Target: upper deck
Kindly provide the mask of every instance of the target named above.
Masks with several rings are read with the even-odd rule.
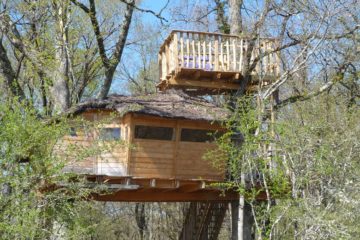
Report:
[[[247,59],[249,39],[233,35],[214,33],[174,30],[171,33],[160,48],[159,55],[159,68],[160,82],[158,86],[161,91],[170,88],[180,88],[190,93],[201,94],[215,94],[220,92],[237,90],[243,77],[242,75]],[[265,85],[271,82],[280,72],[279,56],[273,51],[277,45],[277,40],[272,38],[259,38],[256,42],[252,51],[249,64],[252,64],[253,60],[260,56],[262,56],[251,73],[253,81],[248,91],[258,84],[260,78]]]

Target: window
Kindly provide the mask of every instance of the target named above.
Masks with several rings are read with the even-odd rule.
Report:
[[[136,125],[135,128],[135,138],[140,139],[145,139],[162,140],[166,140],[170,141],[173,140],[173,128],[167,127],[143,126],[145,125]]]
[[[213,142],[216,138],[221,136],[222,133],[214,130],[193,129],[191,129],[183,128],[181,131],[181,141],[194,142]]]
[[[116,140],[120,140],[121,134],[120,128],[102,128],[99,135],[100,139],[106,141]]]

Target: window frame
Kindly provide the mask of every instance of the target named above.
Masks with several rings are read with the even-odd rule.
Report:
[[[137,141],[160,141],[175,142],[176,140],[176,128],[172,126],[164,125],[166,126],[160,126],[157,124],[147,124],[149,123],[137,122],[139,123],[134,123],[133,131],[132,136],[133,134],[133,139]],[[140,138],[136,136],[136,127],[138,127],[139,126],[153,128],[167,128],[172,130],[172,134],[171,139],[164,139],[146,138]]]
[[[214,138],[210,141],[190,141],[182,140],[183,134],[183,130],[201,131],[204,131],[213,134],[221,133],[221,132],[225,133],[226,132],[222,131],[219,129],[209,128],[211,129],[205,128],[199,128],[193,127],[182,126],[179,130],[179,142],[182,143],[194,143],[209,144],[213,144],[215,141],[215,137],[211,136],[211,135],[207,137],[211,137]]]

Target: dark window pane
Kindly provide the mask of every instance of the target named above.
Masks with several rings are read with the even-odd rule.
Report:
[[[120,128],[104,128],[100,130],[100,139],[106,141],[115,140],[119,140],[121,135],[120,130]]]
[[[219,137],[221,136],[221,132],[219,132],[212,130],[192,129],[187,129],[185,128],[181,130],[181,141],[196,142],[211,142],[215,140],[215,138]]]
[[[173,128],[165,127],[156,127],[150,126],[136,125],[135,128],[135,138],[141,139],[145,139],[164,140],[173,140]]]

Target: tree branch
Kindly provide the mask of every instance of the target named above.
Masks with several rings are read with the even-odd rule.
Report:
[[[140,8],[141,7],[136,6],[135,1],[131,0],[129,2],[126,0],[118,0],[123,3],[124,3],[140,12],[147,13],[151,14],[156,17],[162,21],[168,22],[169,21],[165,18],[161,16],[162,11],[166,8],[169,3],[169,0],[167,2],[163,8],[161,9],[159,13],[156,13],[152,10]]]

